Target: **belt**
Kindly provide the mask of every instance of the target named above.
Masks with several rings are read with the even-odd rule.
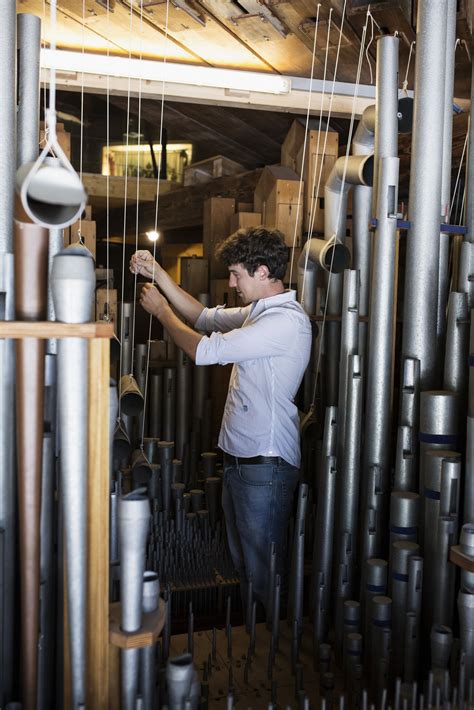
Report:
[[[227,465],[247,465],[270,464],[279,464],[283,462],[283,458],[276,456],[258,456],[246,458],[232,455],[225,453],[224,456],[224,460]]]

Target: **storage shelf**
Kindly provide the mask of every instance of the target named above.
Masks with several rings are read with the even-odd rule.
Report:
[[[53,339],[60,338],[68,338],[72,337],[89,339],[102,338],[112,338],[114,334],[113,324],[102,322],[95,322],[80,324],[75,324],[63,323],[52,321],[39,321],[35,322],[21,321],[0,321],[0,338],[11,338],[15,339],[28,338]]]

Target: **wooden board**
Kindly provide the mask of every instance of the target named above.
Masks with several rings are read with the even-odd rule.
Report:
[[[300,184],[300,180],[294,171],[289,168],[280,166],[270,166],[265,168],[256,189],[254,199],[254,210],[262,213],[262,224],[269,229],[278,229],[284,234],[286,244],[300,246],[302,235],[303,213],[303,188]]]
[[[262,217],[260,212],[244,211],[240,211],[232,215],[230,223],[230,228],[231,234],[239,229],[245,229],[245,228],[258,226],[262,224]]]
[[[184,186],[206,182],[215,178],[220,177],[239,174],[246,171],[244,166],[237,162],[220,155],[205,160],[194,163],[184,169]]]
[[[61,323],[48,321],[44,322],[8,321],[0,321],[0,338],[11,338],[16,339],[27,338],[53,339],[70,337],[91,339],[96,338],[112,338],[114,334],[112,325],[107,323],[96,323],[74,324]]]
[[[123,649],[136,649],[149,647],[156,642],[163,628],[165,620],[166,605],[163,599],[160,598],[158,607],[155,612],[143,613],[142,618],[142,625],[139,631],[133,632],[126,632],[121,629],[121,606],[119,602],[110,605],[110,626],[109,633],[110,643]]]
[[[204,257],[209,261],[209,275],[210,279],[223,278],[228,275],[228,268],[215,257],[215,249],[218,243],[227,237],[231,232],[230,220],[235,211],[235,198],[230,198],[212,197],[205,201],[203,207],[203,249]]]
[[[89,173],[83,173],[82,177],[82,181],[88,195],[88,201],[94,207],[101,208],[105,208],[107,203],[107,190],[109,195],[109,206],[111,209],[123,206],[125,198],[125,181],[127,184],[127,201],[128,205],[136,203],[137,193],[137,184],[138,178],[134,177],[128,177],[126,181],[124,176],[108,176]],[[140,178],[139,183],[139,202],[155,202],[157,190],[157,180],[153,178]],[[161,195],[168,193],[174,187],[172,183],[164,180],[160,180],[159,190]]]

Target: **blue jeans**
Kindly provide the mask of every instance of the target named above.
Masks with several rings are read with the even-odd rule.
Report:
[[[266,606],[266,599],[270,546],[271,542],[275,542],[276,560],[276,573],[281,575],[283,581],[287,565],[287,546],[288,524],[292,509],[294,491],[299,481],[299,470],[281,459],[279,464],[264,464],[239,465],[225,461],[222,501],[225,516],[228,541],[233,562],[240,575],[243,600],[245,606],[247,581],[251,576],[254,596]]]

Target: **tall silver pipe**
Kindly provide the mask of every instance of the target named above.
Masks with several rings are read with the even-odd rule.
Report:
[[[305,538],[305,524],[308,500],[308,484],[301,483],[298,492],[298,503],[295,524],[293,550],[290,579],[289,602],[289,616],[292,622],[293,638],[293,647],[292,660],[294,665],[298,658],[300,638],[303,630],[303,603],[304,581],[304,560]]]
[[[441,515],[438,521],[438,525],[436,541],[437,547],[433,575],[436,592],[433,596],[433,623],[452,627],[454,609],[455,587],[455,578],[456,568],[454,564],[449,561],[449,555],[451,546],[455,544],[457,540],[457,516],[449,515]]]
[[[11,339],[0,341],[0,435],[0,526],[3,530],[3,569],[0,574],[6,580],[8,571],[9,584],[3,584],[0,644],[0,705],[10,700],[13,689],[14,638],[13,634],[15,571],[15,471],[14,464],[15,448],[14,411],[15,395],[14,363],[15,341]],[[0,137],[0,320],[14,320],[13,238],[14,184],[16,159],[16,4],[8,0],[1,0],[0,7],[2,22],[2,40],[0,44],[0,114],[2,118],[2,129]]]
[[[420,641],[420,623],[423,577],[423,558],[416,556],[410,556],[408,560],[408,573],[405,622],[404,665],[403,677],[406,682],[411,682],[418,677],[418,672]]]
[[[166,668],[166,678],[168,690],[168,702],[169,710],[182,710],[185,704],[185,700],[189,697],[195,674],[191,653],[187,653],[182,655],[168,660]]]
[[[48,263],[48,289],[47,312],[47,319],[54,322],[56,319],[54,304],[51,287],[51,274],[55,257],[64,247],[64,231],[61,229],[49,229],[49,236]],[[57,355],[57,339],[48,339],[46,346],[46,354]]]
[[[176,393],[176,455],[178,459],[184,460],[184,445],[188,442],[190,430],[192,406],[192,379],[191,361],[184,351],[178,348],[177,353],[176,382],[177,380]]]
[[[395,677],[401,677],[403,669],[403,657],[405,633],[405,623],[407,608],[407,604],[409,572],[409,557],[419,555],[419,544],[412,542],[395,541],[392,546],[391,553],[391,560],[392,574],[391,578],[392,600],[392,660]]]
[[[388,489],[390,473],[389,466],[393,379],[395,323],[395,281],[397,204],[399,160],[393,157],[383,157],[380,161],[380,167],[377,206],[377,227],[374,238],[369,329],[366,407],[364,459],[364,473],[372,465],[376,464],[380,467],[384,488]],[[395,152],[397,148],[396,129],[397,83],[387,97],[395,107],[395,114],[391,119],[395,136]],[[398,61],[390,72],[391,81],[396,80]],[[394,40],[393,36],[379,39],[378,47],[382,48],[383,39]],[[364,496],[367,483],[364,475],[363,492]],[[389,52],[389,58],[394,61],[393,53]],[[391,95],[395,93],[395,102]]]
[[[392,544],[397,540],[408,542],[416,542],[418,538],[418,532],[420,521],[420,497],[417,493],[406,491],[392,491],[390,498],[390,552],[392,552]]]
[[[305,243],[298,261],[297,270],[297,286],[298,298],[308,315],[314,315],[316,311],[316,290],[318,283],[318,276],[322,276],[324,272],[328,273],[341,274],[350,264],[350,253],[346,246],[333,238],[326,240],[314,238],[310,238]]]
[[[64,527],[67,579],[68,614],[73,705],[86,702],[86,630],[87,576],[87,489],[88,454],[88,342],[79,338],[65,338],[58,341],[58,409],[60,422],[61,480],[62,506],[64,513]],[[95,276],[94,263],[88,250],[65,249],[55,257],[51,278],[51,285],[57,321],[79,323],[89,322],[95,289]]]
[[[325,228],[325,239],[344,243],[346,231],[347,203],[349,189],[351,185],[371,185],[373,176],[373,155],[358,155],[339,158],[334,165],[325,185],[325,208],[324,212]],[[341,327],[339,322],[329,321],[326,325],[326,334],[325,351],[327,356],[326,365],[327,401],[329,405],[336,405],[338,398],[338,366],[340,358],[340,339]],[[340,315],[342,304],[342,275],[331,273],[328,278],[326,301],[328,315]]]
[[[474,676],[474,595],[467,592],[461,588],[458,594],[457,604],[459,619],[460,645],[461,649],[464,653],[466,688],[460,688],[460,692],[465,692],[469,686],[469,682]]]
[[[17,17],[18,65],[18,101],[17,124],[17,165],[19,166],[37,159],[39,152],[39,122],[40,72],[41,22],[40,17],[32,14],[20,13]]]
[[[439,240],[432,237],[439,232],[443,142],[447,4],[445,0],[418,3],[417,21],[414,111],[409,202],[409,217],[411,225],[407,237],[402,357],[411,357],[420,360],[422,389],[427,389],[435,385],[436,371],[438,297],[438,279],[432,276],[439,273]]]
[[[124,631],[135,632],[141,627],[142,609],[143,583],[145,567],[145,549],[149,526],[150,510],[148,499],[136,491],[120,498],[118,511],[121,570],[121,627]],[[128,710],[134,710],[138,685],[139,649],[128,649],[121,652],[122,668],[122,707]]]
[[[361,543],[362,555],[361,562],[363,563],[368,559],[381,556],[384,548],[384,542],[386,531],[386,518],[383,514],[387,507],[389,491],[387,486],[387,482],[383,477],[380,467],[374,465],[369,468],[366,489],[362,492],[365,496],[362,508],[362,538]]]
[[[449,222],[449,213],[451,193],[453,107],[454,78],[455,68],[456,22],[457,0],[446,0],[447,10],[444,97],[443,121],[442,158],[440,216],[440,222]],[[450,235],[441,230],[438,287],[437,331],[439,356],[442,365],[444,345],[444,340],[446,333],[446,308],[449,290]]]
[[[415,468],[414,452],[417,447],[414,441],[413,431],[411,427],[407,426],[399,426],[397,432],[394,484],[394,489],[400,491],[412,491],[418,488],[418,481],[417,472]]]
[[[149,403],[148,426],[148,436],[154,438],[161,439],[162,413],[162,385],[163,377],[161,372],[158,373],[151,373],[151,378]]]
[[[459,397],[457,393],[447,390],[421,391],[420,404],[420,430],[419,434],[421,467],[423,472],[424,460],[425,451],[437,449],[454,449],[458,443],[458,433],[459,429],[458,410]]]
[[[457,392],[459,396],[459,417],[463,427],[465,422],[468,381],[469,334],[470,326],[467,295],[463,293],[450,292],[449,296],[447,324],[445,360],[443,383],[443,389]]]
[[[431,667],[435,670],[447,670],[451,653],[453,641],[453,636],[451,628],[440,624],[434,624],[431,630],[430,636],[431,658]]]
[[[319,485],[313,549],[312,576],[312,587],[313,593],[312,597],[314,648],[318,648],[320,643],[327,639],[329,628],[329,618],[331,594],[331,584],[333,549],[335,490],[336,478],[336,456],[327,456],[323,459]],[[327,413],[332,410],[328,407]]]
[[[346,412],[348,381],[351,376],[349,357],[357,352],[359,337],[358,327],[359,317],[359,275],[357,271],[346,269],[344,273],[341,332],[339,376],[338,409],[339,414],[338,427],[338,463],[340,468],[342,463],[345,440],[346,420],[347,416]]]
[[[123,302],[120,309],[120,325],[121,355],[121,360],[120,377],[131,374],[131,370],[132,350],[133,346],[132,339],[132,329],[133,303]]]
[[[460,544],[461,551],[474,559],[474,526],[471,524],[464,524],[462,528],[459,542]],[[474,573],[470,572],[465,569],[461,569],[461,588],[474,595]]]
[[[340,469],[340,484],[337,495],[338,505],[336,544],[336,550],[340,550],[340,542],[345,533],[349,535],[352,554],[348,570],[348,591],[349,597],[353,595],[354,591],[357,544],[357,517],[359,505],[359,497],[361,422],[363,391],[362,368],[362,361],[358,355],[350,354],[347,359],[347,396],[345,404],[341,403],[340,411],[345,411],[346,425]],[[340,568],[342,561],[337,555],[336,564],[336,569]],[[357,322],[354,331],[357,339]]]
[[[473,285],[474,281],[474,242],[468,241],[462,241],[461,246],[459,260],[457,291],[466,293],[468,298],[468,305],[471,310],[474,306],[474,289]]]
[[[146,391],[145,393],[147,363],[148,347],[148,343],[137,343],[135,347],[134,360],[134,376],[139,389],[145,399],[147,398]],[[138,430],[140,441],[142,436],[143,426],[143,421],[146,416],[145,411],[141,411],[137,416]]]
[[[38,657],[38,694],[37,705],[40,710],[46,710],[51,707],[52,703],[54,643],[54,604],[55,574],[54,551],[54,515],[55,469],[55,442],[53,433],[45,433],[43,437],[43,459],[41,488],[40,570],[41,590],[40,615],[40,637]]]
[[[376,596],[383,596],[387,594],[388,588],[388,564],[386,560],[373,558],[366,561],[364,566],[362,575],[361,600],[362,627],[364,630],[365,650],[364,652],[367,660],[370,656],[370,637],[371,609],[372,599]]]
[[[155,677],[156,673],[155,668],[155,644],[141,649],[140,658],[140,692],[142,697],[144,710],[153,710],[155,707],[155,685],[156,681]],[[145,572],[143,582],[143,592],[142,607],[143,613],[149,613],[154,612],[158,608],[160,588],[158,577],[156,573],[152,572]]]
[[[372,186],[354,185],[352,196],[352,221],[353,225],[352,244],[352,265],[354,270],[359,271],[360,280],[359,309],[360,316],[365,317],[369,315],[369,305],[372,241],[372,233],[370,229],[370,222],[372,215]],[[365,154],[370,156],[374,151],[375,127],[375,105],[366,107],[362,115],[352,141],[352,154],[357,155]],[[359,322],[359,340],[358,353],[364,360],[365,366],[367,366],[366,353],[366,346],[368,326],[366,322]]]
[[[163,406],[162,439],[169,441],[174,441],[175,437],[176,425],[175,419],[176,405],[175,391],[176,387],[176,374],[174,368],[165,368],[163,371]]]
[[[468,415],[467,420],[466,462],[465,473],[464,500],[463,519],[463,523],[474,523],[474,417]]]

